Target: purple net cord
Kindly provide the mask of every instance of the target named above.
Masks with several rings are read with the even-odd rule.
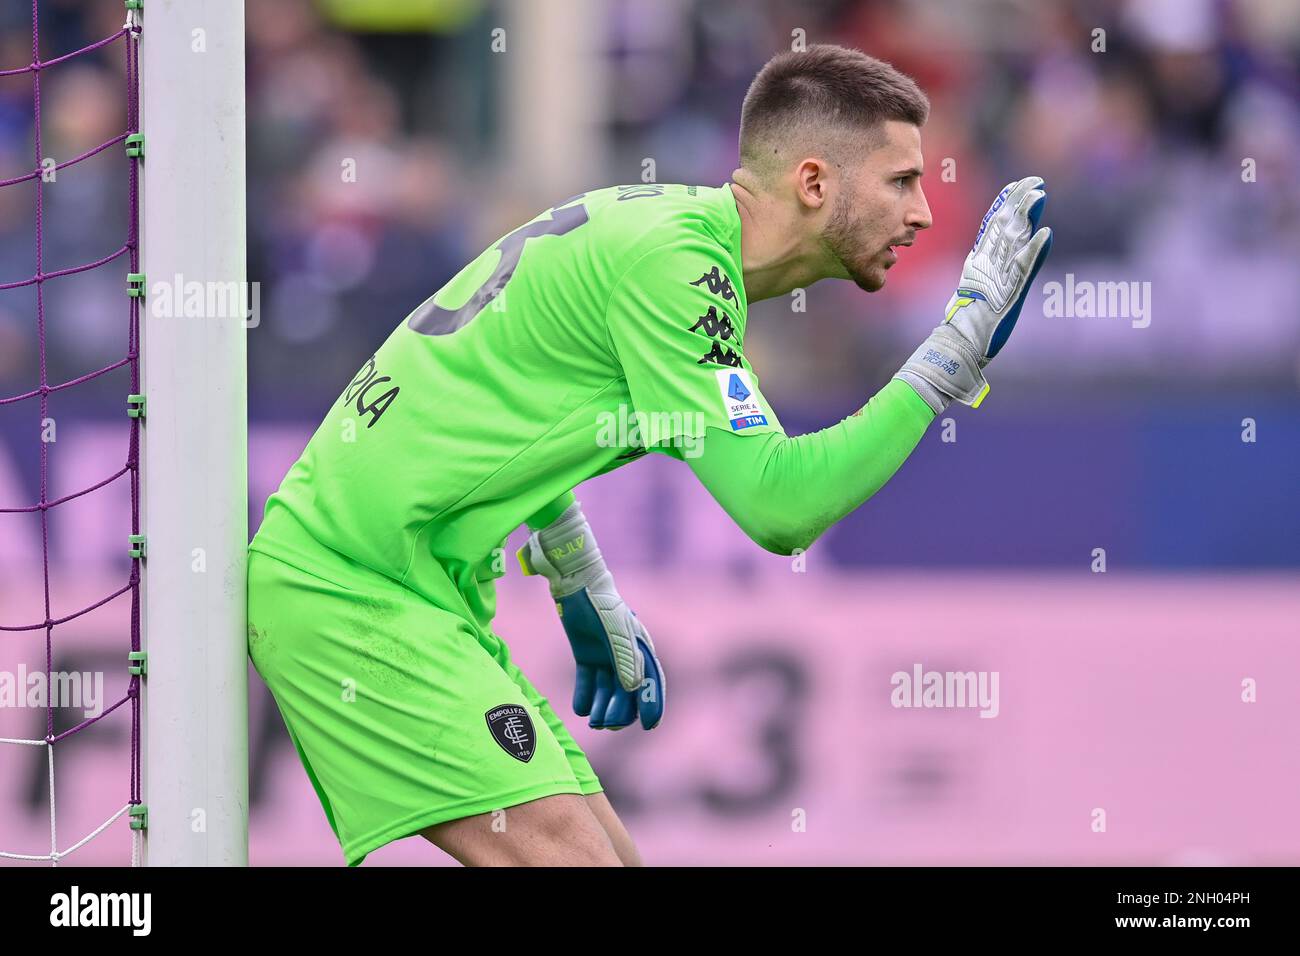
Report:
[[[43,283],[55,278],[99,268],[127,254],[130,272],[139,273],[139,162],[132,159],[129,169],[130,218],[127,239],[119,250],[95,262],[51,272],[43,271],[43,197],[41,118],[41,71],[124,39],[126,51],[127,98],[127,128],[124,133],[71,160],[53,167],[57,170],[71,167],[139,132],[138,23],[133,16],[120,31],[82,49],[42,62],[39,51],[39,0],[32,0],[32,62],[25,67],[0,71],[0,76],[32,73],[36,170],[29,174],[0,182],[0,188],[34,180],[36,189],[35,220],[36,273],[31,278],[0,284],[0,290],[36,285],[36,318],[39,346],[39,386],[31,391],[0,399],[1,406],[39,396],[40,420],[47,419],[50,393],[73,386],[129,364],[131,394],[140,392],[139,343],[140,297],[129,297],[128,339],[126,357],[103,368],[54,386],[48,383]],[[45,629],[46,677],[50,676],[54,627],[89,612],[128,591],[131,595],[130,650],[140,651],[140,558],[133,558],[127,584],[93,604],[57,619],[51,615],[48,509],[107,485],[123,475],[129,475],[131,494],[131,535],[140,533],[139,462],[139,418],[130,418],[127,461],[121,469],[95,484],[52,501],[48,499],[48,442],[40,441],[40,495],[38,503],[26,507],[0,507],[0,514],[40,511],[41,520],[44,620],[33,624],[0,625],[0,633]],[[140,675],[132,675],[126,695],[101,713],[56,736],[54,732],[54,698],[47,699],[45,744],[49,746],[107,716],[129,700],[131,705],[130,805],[141,803],[140,730]]]

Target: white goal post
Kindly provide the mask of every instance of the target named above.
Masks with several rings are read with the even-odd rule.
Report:
[[[198,317],[174,294],[199,283],[209,304],[234,282],[246,293],[244,0],[143,0],[140,17],[140,118],[145,152],[141,169],[141,267],[147,289],[141,312],[141,381],[145,404],[141,447],[142,531],[147,542],[142,574],[143,644],[148,664],[142,692],[142,785],[147,817],[142,850],[145,865],[247,865],[248,765],[246,619],[247,472],[246,332],[242,304]]]

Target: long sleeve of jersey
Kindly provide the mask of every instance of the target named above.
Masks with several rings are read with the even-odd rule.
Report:
[[[536,531],[545,528],[563,513],[576,499],[572,490],[566,490],[562,494],[525,520],[530,531]]]
[[[633,265],[614,288],[607,310],[610,349],[622,366],[631,403],[638,414],[645,447],[685,461],[728,514],[760,547],[783,554],[807,547],[831,525],[872,496],[902,465],[936,415],[907,382],[892,380],[855,414],[817,433],[789,437],[765,397],[744,350],[747,308],[735,235],[721,245],[703,236],[651,249]]]
[[[697,456],[685,458],[701,482],[744,532],[764,549],[785,555],[810,546],[825,530],[873,496],[899,469],[936,415],[907,383],[893,379],[857,413],[818,432],[793,437],[778,433],[749,437],[715,427],[709,428]]]

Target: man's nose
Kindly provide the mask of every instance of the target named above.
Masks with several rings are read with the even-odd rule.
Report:
[[[930,228],[932,224],[932,219],[930,209],[923,191],[918,183],[916,194],[917,201],[908,212],[906,223],[909,227],[918,230]]]

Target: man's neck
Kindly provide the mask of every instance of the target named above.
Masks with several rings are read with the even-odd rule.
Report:
[[[826,276],[825,252],[817,242],[806,239],[800,225],[768,194],[760,190],[747,170],[739,169],[733,173],[733,182],[729,184],[736,203],[741,223],[741,249],[744,286],[748,302],[754,302],[783,295],[797,288],[803,288]]]

